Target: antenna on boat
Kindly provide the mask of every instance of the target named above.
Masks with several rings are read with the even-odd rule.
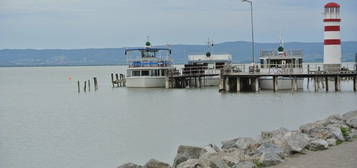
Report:
[[[213,45],[214,47],[213,41],[210,40],[210,38],[208,38],[208,43],[207,41],[208,46],[207,50],[208,48],[208,50],[206,54],[207,57],[210,57],[211,55]]]

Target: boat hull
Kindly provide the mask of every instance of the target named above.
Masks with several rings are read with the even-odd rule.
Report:
[[[290,89],[292,89],[292,78],[279,78],[278,81],[278,85],[277,85],[279,90]],[[271,78],[262,78],[259,80],[260,84],[260,88],[264,90],[270,90],[274,89],[273,84],[273,79]],[[302,79],[297,79],[297,85],[298,89],[303,89],[303,84],[304,80]]]
[[[143,76],[139,77],[130,77],[126,78],[126,87],[131,88],[164,88],[165,86],[165,81],[166,77],[162,76]]]

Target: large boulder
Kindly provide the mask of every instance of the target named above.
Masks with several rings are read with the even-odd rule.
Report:
[[[336,139],[332,138],[328,139],[325,141],[327,142],[329,146],[335,146],[337,143]]]
[[[330,126],[327,126],[327,130],[329,131],[330,137],[328,138],[334,138],[341,141],[344,141],[345,139],[340,127],[336,127],[332,125],[328,125]]]
[[[241,138],[230,139],[232,140],[227,140],[222,142],[222,149],[239,148],[237,149],[247,150],[247,149],[256,147],[258,145],[258,141],[253,138],[247,137],[239,137]]]
[[[215,145],[214,144],[210,144],[208,145],[203,147],[207,152],[208,153],[216,153],[221,151],[221,149]]]
[[[249,161],[244,161],[240,162],[232,167],[233,168],[256,168],[256,165],[253,163]]]
[[[244,151],[239,149],[230,149],[232,150],[227,150],[223,152],[218,153],[221,155],[222,159],[227,165],[231,167],[237,164],[242,160],[246,160],[247,158],[247,156],[246,156]]]
[[[198,159],[191,159],[187,160],[181,163],[176,166],[178,168],[210,168],[208,163]]]
[[[282,162],[283,162],[284,154],[283,150],[277,146],[278,145],[267,143],[263,143],[258,149],[257,154],[261,156],[260,157],[259,161],[262,165],[266,166],[270,166],[278,164]]]
[[[207,152],[207,150],[203,148],[199,147],[187,146],[182,145],[178,148],[176,156],[174,160],[173,167],[175,167],[179,164],[187,160],[192,159],[199,159],[199,157],[203,154]]]
[[[351,111],[346,113],[342,115],[343,119],[346,120],[350,118],[356,117],[357,115],[357,110],[355,111]]]
[[[291,153],[290,152],[290,150],[286,140],[284,138],[285,134],[289,132],[288,129],[284,128],[280,128],[272,131],[263,131],[261,134],[261,143],[271,143],[276,145],[282,149],[287,154]]]
[[[201,157],[200,160],[201,160],[208,164],[210,166],[208,167],[215,168],[229,168],[228,164],[225,162],[221,154],[219,153],[211,153],[207,155],[202,155],[205,157]]]
[[[133,163],[127,163],[125,164],[121,165],[117,168],[143,168],[143,166]]]
[[[328,149],[328,142],[324,141],[326,140],[320,139],[316,139],[318,140],[313,140],[309,143],[308,148],[309,150],[314,151],[324,150]]]
[[[357,116],[353,116],[355,117],[348,118],[346,121],[347,125],[351,127],[352,128],[357,128]]]
[[[144,168],[171,168],[171,166],[169,164],[153,159],[149,160],[144,166]]]
[[[302,152],[307,145],[309,144],[309,139],[307,135],[300,132],[294,131],[293,132],[289,132],[284,135],[284,139],[285,139],[290,151],[291,152],[295,153],[298,152]]]

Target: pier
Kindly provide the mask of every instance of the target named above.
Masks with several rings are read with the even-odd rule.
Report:
[[[310,81],[314,83],[314,87],[315,91],[319,91],[322,87],[326,91],[330,91],[330,87],[329,85],[333,80],[334,84],[334,91],[341,91],[341,80],[352,80],[352,87],[355,92],[357,91],[357,72],[355,66],[352,71],[347,68],[339,70],[333,71],[322,71],[319,65],[315,70],[312,70],[310,65],[308,65],[299,72],[294,71],[292,67],[287,67],[278,72],[270,72],[269,70],[266,72],[261,72],[258,65],[255,68],[251,67],[247,71],[239,65],[222,69],[221,74],[221,79],[219,87],[219,91],[232,92],[251,91],[256,92],[260,90],[260,84],[259,79],[266,77],[271,78],[272,86],[273,86],[272,90],[276,93],[279,89],[278,84],[278,78],[286,77],[290,79],[291,83],[291,91],[298,91],[297,83],[298,79],[308,79],[308,86],[310,85]]]
[[[125,87],[126,85],[126,81],[125,76],[124,74],[112,73],[111,74],[111,81],[113,89],[115,87]],[[114,77],[115,75],[115,79]]]

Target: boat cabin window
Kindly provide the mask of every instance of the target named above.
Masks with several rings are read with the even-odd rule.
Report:
[[[156,52],[145,50],[143,51],[142,52],[142,57],[155,57],[156,56]]]
[[[142,76],[149,76],[149,74],[150,74],[148,70],[144,70],[146,71],[142,71]]]
[[[140,71],[132,71],[132,76],[140,76]]]

